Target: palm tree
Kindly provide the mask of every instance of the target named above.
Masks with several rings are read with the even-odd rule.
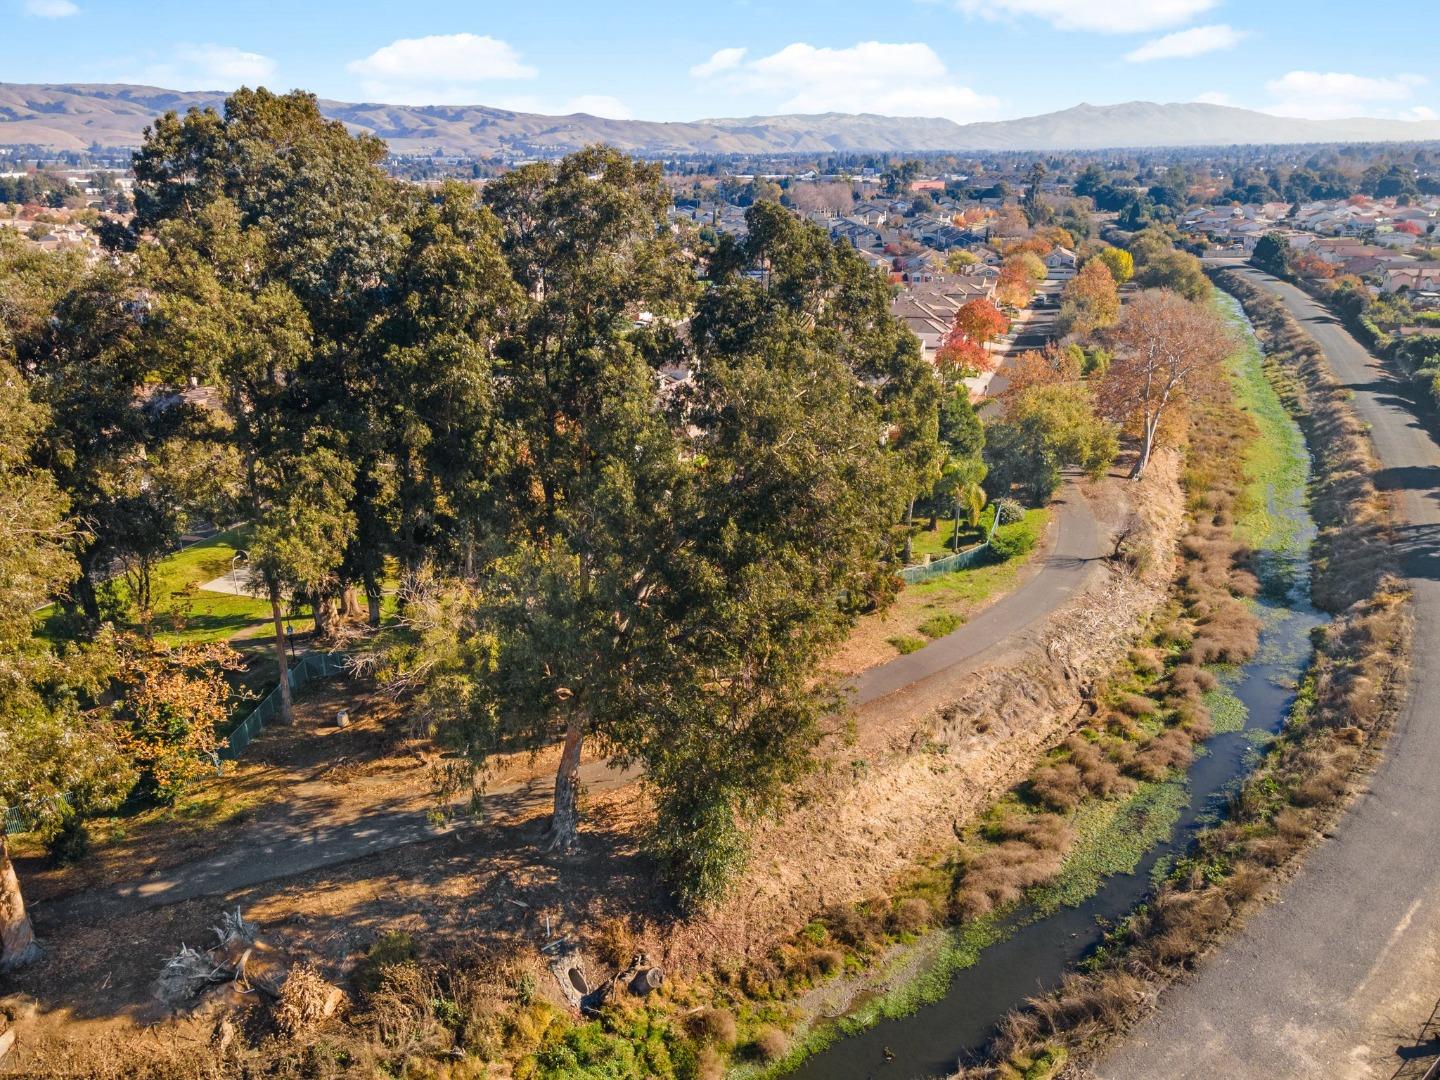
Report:
[[[986,466],[979,458],[965,457],[950,457],[944,464],[934,492],[935,498],[947,498],[951,501],[953,519],[955,524],[953,539],[955,550],[959,551],[959,528],[962,510],[971,528],[978,526],[987,498],[982,486],[987,470]]]

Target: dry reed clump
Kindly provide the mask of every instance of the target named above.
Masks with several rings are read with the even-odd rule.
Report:
[[[1159,733],[1134,753],[1125,766],[1125,772],[1144,781],[1156,781],[1164,779],[1173,770],[1187,767],[1193,759],[1193,741],[1188,732],[1173,727]]]
[[[1099,746],[1078,735],[1071,735],[1061,746],[1067,758],[1055,764],[1040,767],[1032,776],[1030,782],[1031,793],[1047,806],[1058,811],[1071,810],[1088,796],[1105,797],[1127,791],[1133,786],[1122,776],[1119,766],[1104,754]]]
[[[1026,889],[1051,881],[1058,874],[1071,841],[1070,828],[1058,816],[1050,814],[1009,817],[995,828],[993,841],[966,856],[952,902],[952,911],[961,919],[973,919],[1021,900]]]
[[[305,959],[292,968],[282,985],[274,1012],[275,1025],[282,1034],[292,1038],[305,1032],[331,1015],[339,1003],[339,990],[325,980],[313,963]]]
[[[891,913],[890,922],[893,929],[897,932],[907,934],[919,933],[929,928],[934,923],[935,915],[934,909],[928,901],[920,897],[909,897],[899,901]]]
[[[1192,663],[1182,662],[1172,671],[1169,681],[1169,688],[1171,695],[1190,702],[1197,701],[1206,693],[1216,688],[1218,681],[1212,673]]]
[[[688,1019],[686,1026],[692,1038],[699,1043],[725,1048],[729,1048],[735,1044],[738,1034],[737,1022],[734,1014],[727,1009],[719,1008],[705,1008]]]
[[[1071,1045],[1120,1028],[1137,1007],[1150,997],[1150,989],[1143,979],[1121,970],[1097,975],[1066,974],[1055,991],[1030,998],[1022,1009],[1012,1011],[1002,1020],[992,1045],[992,1056],[1002,1064],[995,1074],[1003,1076],[1004,1063],[1023,1058],[1033,1061],[1047,1044],[1058,1038]]]
[[[754,1047],[759,1056],[766,1062],[772,1062],[777,1061],[784,1056],[788,1048],[788,1042],[783,1032],[774,1027],[764,1027],[754,1037]]]
[[[1137,719],[1153,715],[1159,710],[1159,703],[1153,698],[1137,693],[1123,693],[1114,702],[1115,709],[1128,716]]]

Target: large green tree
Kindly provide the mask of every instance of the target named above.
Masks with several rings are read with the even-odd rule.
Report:
[[[79,807],[94,807],[122,795],[132,779],[108,722],[82,712],[79,701],[95,692],[95,679],[80,656],[61,657],[34,635],[35,611],[79,573],[74,556],[76,526],[67,518],[67,500],[48,473],[31,465],[36,447],[51,423],[45,409],[32,401],[16,368],[0,350],[0,470],[0,764],[0,963],[0,971],[23,964],[35,956],[34,938],[19,883],[9,855],[6,831],[12,816],[43,833],[59,827]]]

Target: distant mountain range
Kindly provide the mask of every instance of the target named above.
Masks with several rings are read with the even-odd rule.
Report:
[[[1053,151],[1122,148],[1440,139],[1440,120],[1406,121],[1359,118],[1323,121],[1288,118],[1214,104],[1133,102],[1108,106],[1081,105],[1062,111],[1013,120],[964,124],[938,118],[899,118],[868,114],[786,115],[667,123],[608,119],[582,114],[547,116],[479,106],[405,106],[321,100],[322,111],[357,131],[379,135],[398,153],[470,156],[552,154],[603,141],[640,155],[878,151]],[[223,105],[225,92],[188,92],[125,84],[0,84],[0,144],[32,144],[69,150],[137,146],[146,124],[164,111]]]

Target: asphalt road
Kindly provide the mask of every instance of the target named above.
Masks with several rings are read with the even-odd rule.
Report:
[[[1440,465],[1440,450],[1425,421],[1426,410],[1329,313],[1302,291],[1256,271],[1243,270],[1276,293],[1324,350],[1334,374],[1353,391],[1354,409],[1369,426],[1382,470],[1376,482],[1400,494],[1402,563],[1414,592],[1416,662],[1407,702],[1368,789],[1271,904],[1187,980],[1163,994],[1158,1009],[1096,1069],[1106,1080],[1152,1080],[1159,1077],[1216,1080],[1281,1080],[1292,1077],[1365,1078],[1393,1076],[1440,993],[1440,700]]]
[[[863,705],[902,691],[919,690],[927,679],[942,673],[949,677],[980,667],[996,649],[1013,647],[1020,635],[1085,587],[1102,566],[1108,551],[1104,532],[1076,483],[1064,486],[1055,504],[1057,532],[1055,541],[1038,573],[956,630],[917,651],[870,669],[855,679],[853,703]]]

